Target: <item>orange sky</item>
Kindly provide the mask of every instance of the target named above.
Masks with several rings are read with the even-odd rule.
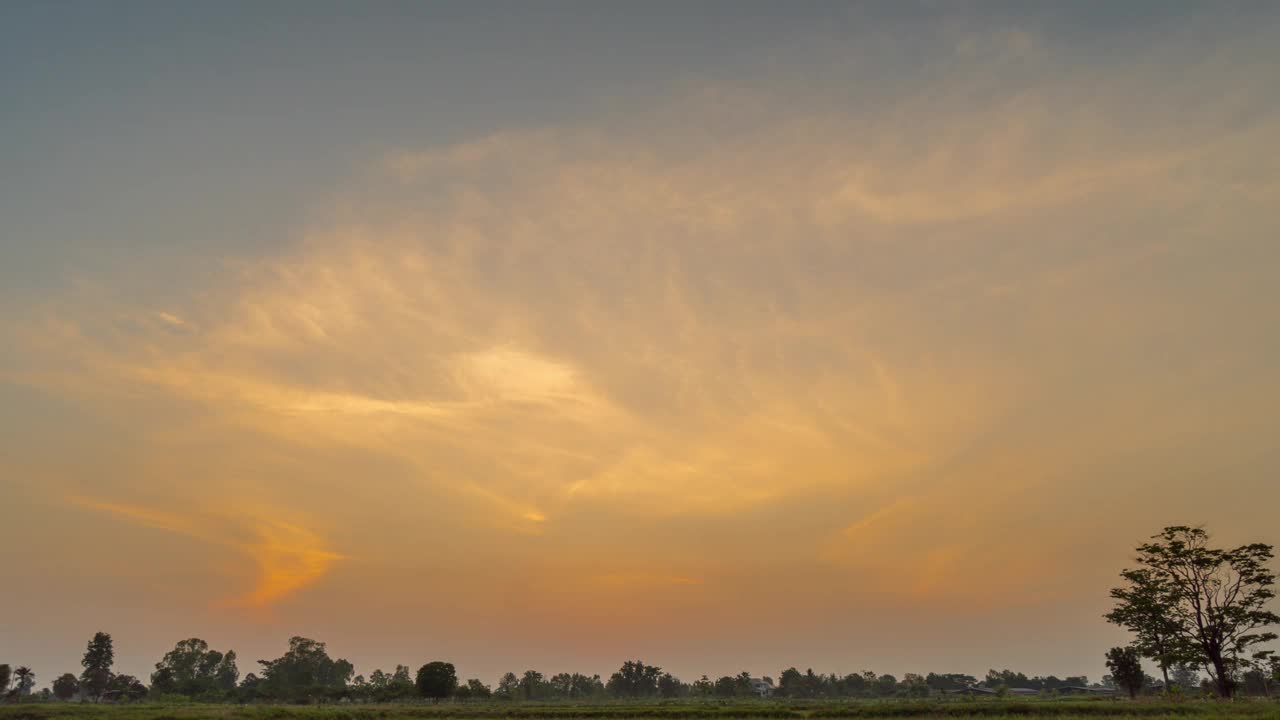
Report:
[[[820,34],[787,40],[774,66],[753,76],[701,74],[548,121],[517,123],[455,139],[371,143],[351,129],[352,162],[283,214],[272,242],[249,246],[183,238],[238,232],[237,206],[211,222],[158,210],[147,229],[159,244],[91,264],[93,216],[59,279],[7,295],[0,325],[0,559],[6,567],[0,661],[35,665],[42,685],[76,664],[94,630],[113,632],[122,669],[142,675],[175,640],[195,635],[250,660],[276,656],[295,633],[323,640],[363,672],[442,657],[488,682],[507,669],[607,671],[636,655],[684,676],[811,666],[820,671],[973,672],[1008,666],[1031,673],[1102,675],[1102,652],[1122,637],[1099,618],[1131,547],[1166,524],[1206,522],[1222,541],[1275,541],[1275,407],[1280,398],[1277,296],[1280,119],[1271,75],[1276,23],[1242,29],[1193,18],[1166,30],[1116,39],[1127,59],[1095,58],[1037,22],[925,23],[938,63],[912,68],[889,47],[836,42]],[[896,71],[902,80],[867,104],[830,94],[832,87],[872,88]],[[1222,42],[1203,55],[1187,39],[1198,27]],[[34,248],[40,235],[7,235]]]

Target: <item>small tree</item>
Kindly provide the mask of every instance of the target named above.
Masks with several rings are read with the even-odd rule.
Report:
[[[500,677],[493,695],[496,699],[510,700],[514,700],[519,689],[521,679],[512,672],[508,672]]]
[[[473,678],[468,680],[466,684],[469,691],[470,696],[475,699],[484,700],[491,698],[493,694],[492,690],[488,686],[478,679]]]
[[[665,673],[658,679],[658,693],[663,698],[675,698],[687,693],[687,686],[677,678],[669,673]]]
[[[419,693],[425,697],[431,698],[434,702],[452,695],[457,686],[457,678],[454,664],[440,661],[434,661],[424,665],[417,671],[416,684]]]
[[[52,686],[52,690],[53,694],[57,699],[65,701],[72,699],[75,695],[79,687],[79,682],[75,675],[69,673],[65,673],[53,681]]]
[[[1173,670],[1172,679],[1175,689],[1183,693],[1190,692],[1195,692],[1199,687],[1200,683],[1200,679],[1194,666],[1187,664],[1182,664]]]
[[[1106,665],[1111,671],[1112,678],[1117,685],[1128,692],[1131,698],[1135,697],[1143,686],[1145,675],[1141,667],[1140,655],[1133,647],[1115,647],[1106,652]]]
[[[119,700],[136,701],[141,699],[147,695],[148,691],[146,686],[132,675],[114,675],[109,683],[107,693],[112,699]]]
[[[1109,622],[1125,627],[1135,634],[1134,648],[1144,656],[1153,660],[1161,670],[1166,695],[1170,687],[1170,669],[1193,656],[1180,632],[1177,616],[1178,596],[1173,584],[1154,571],[1146,568],[1123,571],[1122,576],[1127,582],[1126,586],[1112,589],[1111,596],[1117,600],[1117,607],[1104,616]]]
[[[21,697],[29,695],[35,684],[35,673],[28,667],[24,666],[20,666],[13,670],[14,680],[16,684],[15,691],[17,695]]]
[[[1270,685],[1280,683],[1280,659],[1273,650],[1265,650],[1254,653],[1250,662],[1248,663],[1252,670],[1258,677],[1262,692],[1266,696],[1270,696]]]

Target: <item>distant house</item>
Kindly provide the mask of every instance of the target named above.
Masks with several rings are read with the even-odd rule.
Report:
[[[947,694],[972,695],[995,696],[999,695],[1000,691],[996,689],[983,686],[972,686],[970,687],[943,691]],[[1041,691],[1031,688],[1006,688],[1006,694],[1012,696],[1027,696],[1038,695]]]
[[[1074,694],[1079,695],[1098,695],[1105,696],[1114,695],[1116,691],[1112,688],[1083,686],[1065,686],[1055,689],[1058,693],[1066,695]],[[959,689],[945,690],[943,694],[995,696],[1000,694],[997,689],[981,686],[973,686]],[[1043,691],[1031,688],[1007,688],[1006,693],[1010,696],[1032,696],[1041,694]]]
[[[946,694],[965,695],[989,695],[993,696],[997,694],[995,690],[990,688],[978,686],[970,686],[961,688],[946,690],[942,691]]]
[[[762,698],[771,697],[775,690],[772,680],[767,678],[749,678],[753,691]]]
[[[1115,689],[1105,687],[1075,686],[1067,686],[1058,688],[1058,692],[1062,694],[1100,695],[1111,695],[1115,694]]]

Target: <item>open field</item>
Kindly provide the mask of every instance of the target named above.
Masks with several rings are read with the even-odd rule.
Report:
[[[1162,718],[1189,717],[1220,719],[1245,718],[1280,718],[1280,702],[1257,700],[1226,703],[1213,701],[1033,700],[991,701],[949,700],[941,701],[873,701],[826,703],[819,702],[635,703],[579,704],[523,703],[340,705],[307,706],[202,704],[179,705],[157,704],[104,705],[59,703],[0,706],[0,720],[395,720],[399,718],[504,718],[553,719],[594,718],[623,720],[653,718],[852,718],[951,717]]]

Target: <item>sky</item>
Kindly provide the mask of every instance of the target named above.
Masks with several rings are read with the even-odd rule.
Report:
[[[1280,85],[1280,5],[1264,2],[545,3],[4,3],[0,8],[0,584],[0,661],[32,666],[41,687],[78,663],[95,630],[114,634],[118,670],[144,677],[175,641],[194,636],[238,653],[243,674],[298,635],[319,639],[363,673],[442,658],[489,683],[508,670],[608,672],[637,657],[684,678],[811,667],[821,672],[1104,674],[1103,652],[1126,637],[1100,618],[1135,545],[1168,524],[1205,524],[1220,543],[1278,542],[1280,357]]]

